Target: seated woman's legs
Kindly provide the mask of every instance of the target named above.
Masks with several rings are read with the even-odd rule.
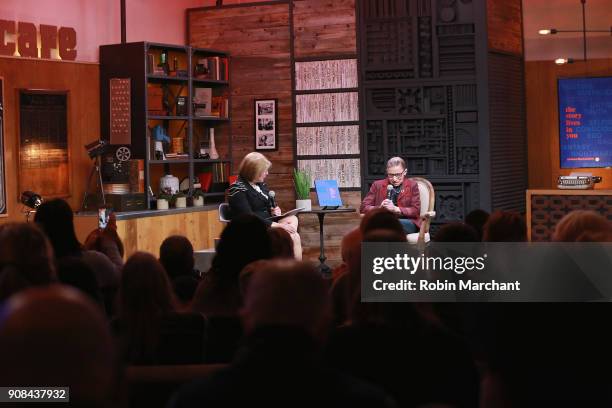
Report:
[[[409,234],[418,232],[418,228],[414,223],[412,220],[404,218],[399,218],[399,220],[406,234]]]
[[[291,216],[285,217],[278,221],[276,221],[280,224],[287,224],[293,226],[296,232],[294,233],[290,233],[293,243],[294,255],[297,260],[302,260],[302,253],[301,238],[297,232],[298,226],[298,218],[294,215]]]

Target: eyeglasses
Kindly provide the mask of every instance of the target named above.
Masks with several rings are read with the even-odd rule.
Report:
[[[387,173],[387,177],[390,178],[400,178],[404,175],[406,171],[402,171],[404,172],[398,173],[393,174]]]

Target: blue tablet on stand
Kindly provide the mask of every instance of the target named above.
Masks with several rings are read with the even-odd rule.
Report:
[[[337,180],[315,180],[315,187],[318,199],[319,205],[323,210],[332,209],[336,209],[342,205],[342,202],[338,186]]]

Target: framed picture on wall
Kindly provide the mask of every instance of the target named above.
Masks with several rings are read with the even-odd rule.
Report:
[[[278,130],[277,99],[266,99],[264,100],[255,100],[254,106],[255,114],[255,150],[278,150]]]

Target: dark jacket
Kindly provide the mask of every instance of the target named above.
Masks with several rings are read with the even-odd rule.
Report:
[[[230,186],[228,193],[228,201],[230,208],[230,216],[235,217],[242,214],[254,214],[265,222],[269,227],[272,223],[272,220],[267,219],[272,216],[271,211],[272,207],[269,199],[267,199],[260,193],[253,188],[249,182],[240,177],[237,181]],[[265,183],[257,183],[264,194],[269,195],[269,190]]]
[[[420,213],[420,195],[417,183],[405,177],[402,188],[397,199],[397,206],[400,208],[401,214],[400,218],[407,218],[413,221],[416,226],[420,228],[421,224]],[[387,187],[389,184],[388,178],[383,180],[379,180],[373,183],[368,193],[362,202],[360,212],[363,214],[375,208],[378,208],[383,201],[387,198]]]
[[[390,397],[378,388],[326,367],[321,359],[314,340],[304,332],[296,328],[282,327],[267,327],[258,329],[246,338],[245,348],[238,353],[233,363],[229,368],[219,372],[208,379],[195,381],[184,386],[177,392],[168,407],[173,408],[207,407],[249,407],[262,406],[270,408],[278,407],[309,408],[319,407],[388,408],[396,406]]]

